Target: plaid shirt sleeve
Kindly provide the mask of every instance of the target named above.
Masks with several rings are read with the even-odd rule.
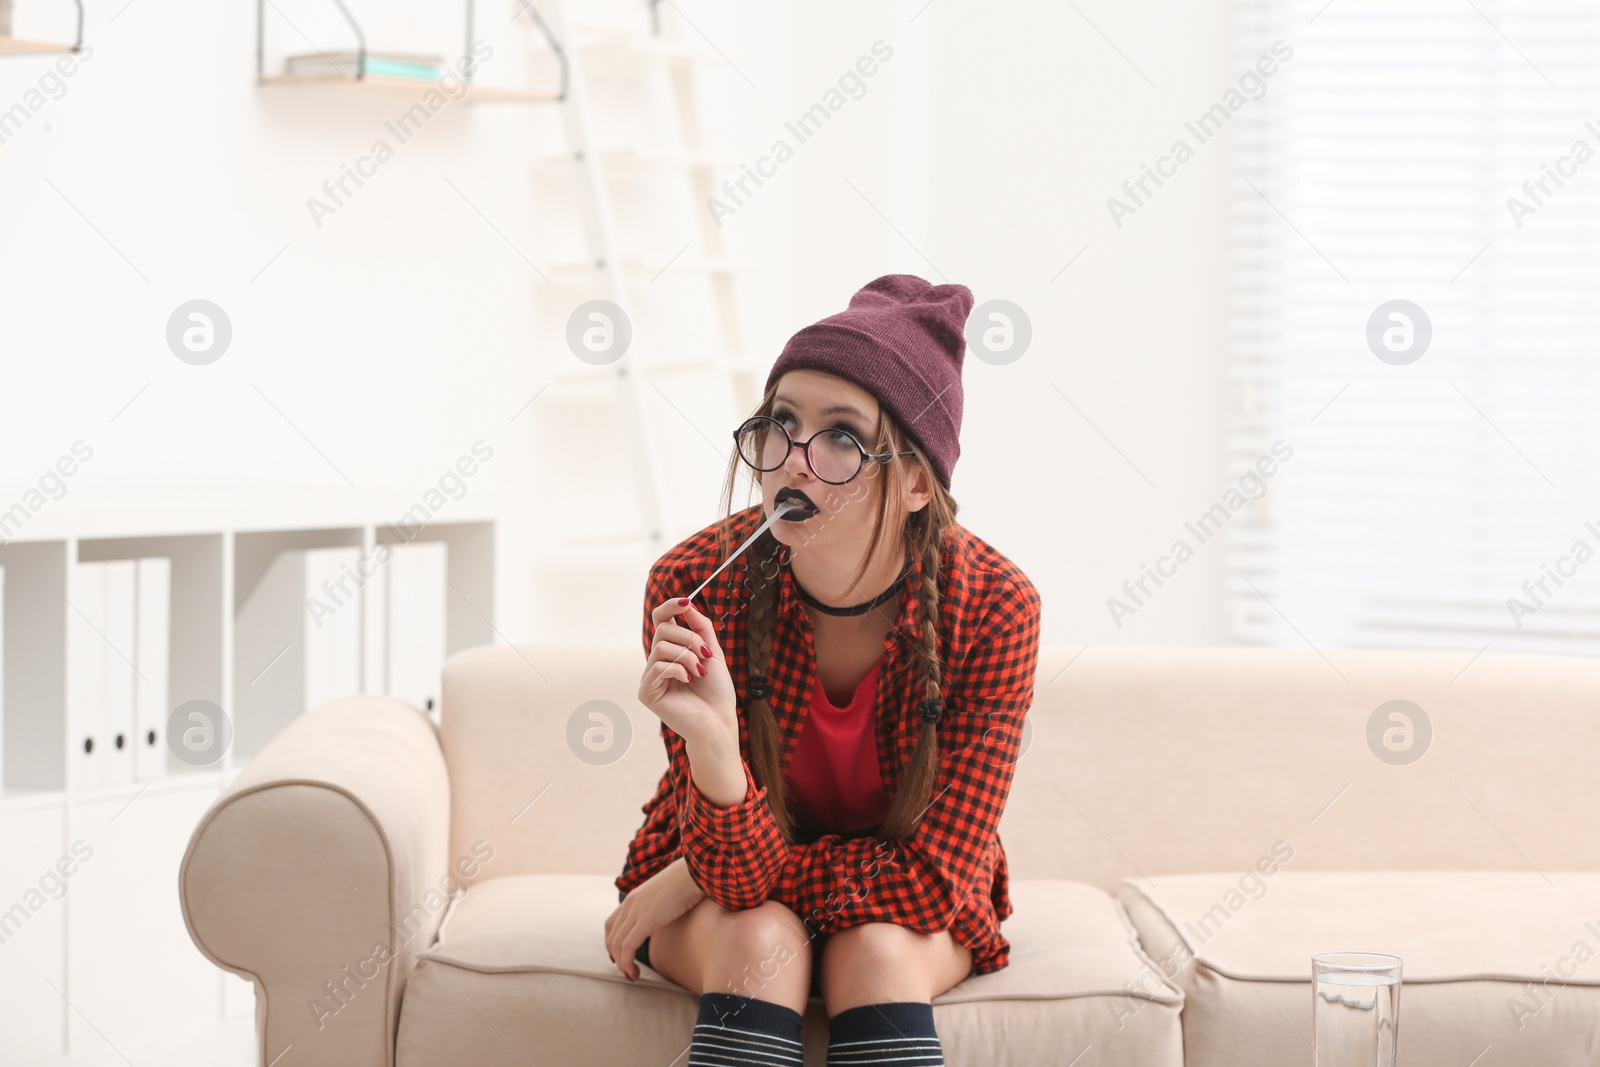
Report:
[[[992,852],[1019,754],[1024,717],[1032,702],[1040,637],[1040,597],[1021,575],[998,593],[960,662],[948,670],[944,713],[939,726],[940,755],[932,802],[911,837],[899,840],[826,834],[806,845],[784,843],[766,801],[766,787],[757,788],[746,762],[746,801],[728,808],[715,807],[690,781],[680,797],[680,832],[689,869],[708,897],[730,909],[745,909],[774,898],[796,912],[814,933],[827,933],[881,920],[928,933],[951,929],[963,911],[991,888],[982,881],[992,873]]]
[[[620,899],[672,862],[681,854],[677,797],[681,794],[682,783],[675,778],[675,768],[681,765],[675,757],[669,737],[673,732],[662,722],[661,733],[669,754],[669,766],[658,783],[655,794],[640,808],[646,819],[630,843],[623,872],[615,881]],[[645,602],[643,606],[643,648],[647,661],[654,638],[653,609],[668,598],[673,581],[670,567],[653,567],[646,584]]]
[[[619,890],[619,900],[680,856],[677,809],[669,770],[662,777],[653,796],[640,808],[646,818],[629,846],[623,873],[616,879],[615,884]]]

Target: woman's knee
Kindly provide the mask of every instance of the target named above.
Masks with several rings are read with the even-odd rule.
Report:
[[[705,992],[731,992],[762,999],[788,1001],[797,990],[809,988],[812,957],[807,932],[798,917],[784,905],[771,901],[750,909],[731,911],[707,897],[655,933],[650,942],[651,965],[660,973],[698,995]]]
[[[900,966],[912,962],[917,945],[910,931],[900,926],[883,922],[870,922],[838,931],[831,938],[825,968],[849,967],[853,969],[881,970]]]
[[[927,935],[891,923],[872,922],[841,930],[830,936],[822,957],[819,977],[823,996],[830,1015],[861,1004],[887,1000],[912,1000],[927,1001],[953,987],[970,969],[971,950],[957,943],[949,932]]]
[[[753,908],[734,911],[704,900],[698,907],[709,905],[716,910],[711,915],[712,938],[717,948],[708,962],[707,987],[754,997],[761,996],[761,990],[787,970],[798,978],[810,979],[811,949],[805,928],[793,911],[778,902],[768,901]]]

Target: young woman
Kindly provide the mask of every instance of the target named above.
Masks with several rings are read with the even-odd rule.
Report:
[[[801,1064],[801,1020],[811,993],[821,993],[829,1018],[829,1063],[943,1064],[930,1001],[969,975],[1000,970],[1010,957],[998,923],[1011,914],[1005,854],[997,835],[1033,690],[1040,629],[1040,598],[1019,567],[957,523],[949,476],[959,453],[965,321],[974,300],[967,287],[887,274],[856,292],[848,309],[794,334],[773,367],[758,412],[738,429],[723,494],[724,517],[659,558],[647,582],[643,636],[647,659],[638,699],[660,717],[669,761],[617,882],[621,904],[606,922],[607,952],[631,981],[642,963],[701,996],[689,1063]],[[742,463],[756,471],[762,503],[732,512],[733,486]],[[781,506],[784,515],[690,602],[693,591]]]

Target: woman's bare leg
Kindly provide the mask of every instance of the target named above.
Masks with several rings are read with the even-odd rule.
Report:
[[[698,996],[710,992],[732,993],[784,1005],[804,1015],[810,992],[812,959],[810,938],[798,917],[782,904],[770,900],[752,909],[732,911],[707,898],[650,937],[649,950],[652,968]]]

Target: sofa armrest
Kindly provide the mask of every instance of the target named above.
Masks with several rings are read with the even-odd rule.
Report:
[[[265,1067],[293,1046],[291,1063],[392,1067],[402,989],[419,952],[430,946],[458,880],[448,866],[449,786],[436,728],[419,710],[388,696],[360,695],[329,702],[297,718],[262,750],[211,805],[193,832],[179,871],[179,895],[188,931],[204,956],[255,983],[258,1063]]]

